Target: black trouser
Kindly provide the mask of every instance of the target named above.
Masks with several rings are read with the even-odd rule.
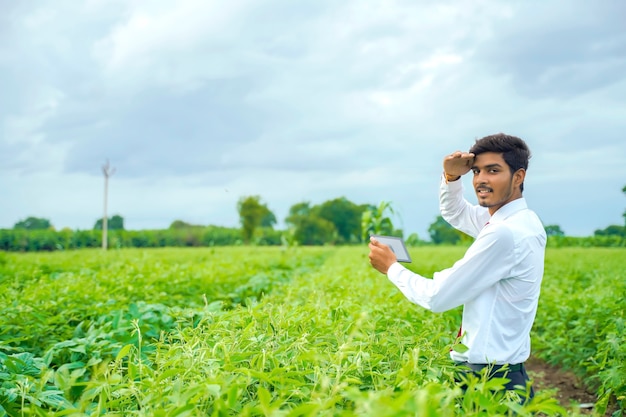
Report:
[[[523,363],[519,364],[505,365],[483,364],[472,364],[465,362],[457,363],[461,371],[466,373],[470,372],[479,377],[484,368],[489,379],[494,378],[505,378],[509,380],[505,385],[505,390],[514,390],[519,388],[520,385],[524,390],[529,380],[529,377]],[[530,401],[534,396],[534,391],[531,385],[528,397],[523,395],[522,402]],[[456,382],[461,382],[459,378]],[[463,386],[464,390],[467,387]]]

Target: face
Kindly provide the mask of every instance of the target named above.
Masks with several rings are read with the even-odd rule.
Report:
[[[491,216],[501,207],[509,202],[522,197],[520,185],[523,181],[525,174],[525,170],[521,169],[512,174],[508,165],[504,160],[501,153],[488,152],[476,155],[473,165],[471,169],[474,174],[473,183],[479,204],[484,207],[488,207]]]

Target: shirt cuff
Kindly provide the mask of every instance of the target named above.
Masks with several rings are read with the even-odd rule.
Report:
[[[441,178],[441,185],[442,187],[446,187],[450,189],[461,189],[462,187],[462,177],[455,181],[448,182],[445,177],[445,173],[442,173]]]
[[[399,263],[400,262],[394,262],[389,268],[387,272],[387,277],[393,282],[397,282],[401,274],[406,268]]]

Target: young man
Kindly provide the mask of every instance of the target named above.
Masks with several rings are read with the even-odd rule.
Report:
[[[451,351],[451,359],[475,372],[487,368],[488,374],[508,378],[507,391],[519,386],[525,389],[529,378],[523,364],[530,354],[530,331],[536,314],[544,265],[546,235],[541,220],[528,208],[522,193],[530,152],[524,141],[519,138],[502,134],[497,134],[478,139],[468,153],[457,151],[443,158],[443,172],[440,189],[440,210],[443,218],[457,229],[475,238],[465,255],[450,268],[435,273],[432,279],[427,279],[402,267],[389,248],[372,238],[370,244],[370,262],[374,268],[387,276],[409,300],[434,312],[440,312],[464,305],[460,341],[469,349],[463,353]],[[479,204],[474,206],[464,199],[461,176],[473,172],[473,185]],[[529,398],[534,395],[531,387]]]

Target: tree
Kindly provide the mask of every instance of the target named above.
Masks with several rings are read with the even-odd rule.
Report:
[[[597,236],[618,236],[626,238],[626,226],[615,225],[611,225],[603,229],[599,229],[594,231],[594,235]]]
[[[197,228],[201,228],[205,226],[200,225],[196,225],[185,222],[181,220],[175,220],[170,224],[169,229],[180,229]]]
[[[432,242],[436,244],[454,244],[458,243],[461,239],[459,232],[455,229],[439,215],[433,223],[429,227],[428,231]]]
[[[286,223],[294,225],[300,217],[305,217],[311,215],[311,209],[310,202],[302,202],[293,205],[290,209],[288,217],[286,219]]]
[[[310,202],[300,202],[290,207],[288,216],[285,218],[285,223],[296,230],[304,218],[311,216],[311,209]]]
[[[18,222],[14,225],[14,229],[35,230],[46,230],[52,228],[51,222],[47,219],[30,216],[30,217]]]
[[[366,207],[355,204],[344,197],[340,197],[312,207],[310,202],[301,202],[292,206],[285,221],[293,229],[290,233],[299,244],[320,244],[357,242],[361,241],[361,216]]]
[[[324,219],[332,223],[336,228],[340,243],[356,242],[360,241],[361,233],[361,215],[365,208],[350,201],[346,197],[341,197],[327,201],[318,206],[316,206],[312,209],[312,213],[319,218]]]
[[[290,227],[290,238],[301,245],[321,245],[334,243],[337,233],[335,225],[327,220],[319,217],[312,211],[314,211],[309,202],[301,202],[293,205],[290,209],[289,214],[285,220],[286,224]]]
[[[124,230],[124,218],[119,215],[114,215],[107,219],[107,230]],[[94,225],[93,230],[103,230],[103,219],[98,219]]]
[[[564,236],[565,234],[561,229],[559,225],[548,225],[544,227],[547,236]]]
[[[272,227],[276,222],[275,216],[266,205],[261,202],[260,196],[248,196],[240,198],[237,204],[237,208],[240,218],[244,240],[248,244],[254,235],[255,230],[261,226],[266,227]]]
[[[334,243],[337,236],[337,232],[334,224],[325,219],[314,216],[310,216],[306,217],[302,217],[298,220],[298,224],[293,235],[294,239],[301,245],[322,245]]]
[[[276,218],[273,212],[266,208],[266,211],[261,220],[261,227],[273,228],[273,227],[277,222]]]

